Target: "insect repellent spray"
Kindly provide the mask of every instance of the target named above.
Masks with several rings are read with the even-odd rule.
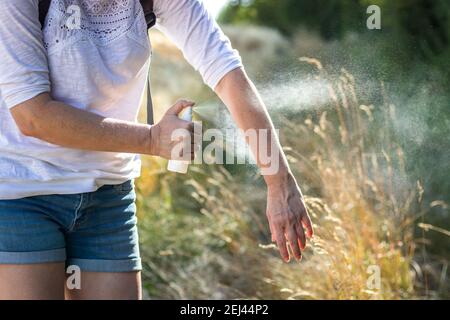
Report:
[[[168,163],[168,168],[167,166],[168,171],[185,174],[187,173],[190,161],[178,160],[170,160]],[[192,121],[192,107],[186,107],[181,111],[179,115],[178,115],[180,119],[187,121]]]

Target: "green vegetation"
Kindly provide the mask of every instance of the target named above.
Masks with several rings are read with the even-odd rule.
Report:
[[[390,67],[394,67],[392,73],[383,75],[395,75],[398,67],[407,70],[422,71],[410,66],[425,63],[431,68],[439,69],[443,79],[436,79],[448,88],[450,84],[450,4],[447,0],[399,0],[395,1],[383,0],[370,1],[364,0],[320,0],[316,1],[300,0],[281,0],[277,1],[263,0],[233,0],[223,11],[220,17],[220,21],[227,24],[245,24],[265,26],[277,29],[292,39],[301,28],[309,32],[316,33],[325,41],[342,40],[351,33],[366,36],[359,42],[366,42],[362,47],[365,53],[375,58],[367,48],[381,42],[385,42],[381,51],[377,52],[378,56],[374,64],[383,64],[384,56],[388,56],[386,63]],[[369,16],[366,12],[368,5],[378,5],[381,10],[381,30],[367,30],[366,21]],[[362,57],[353,54],[349,56],[357,60]],[[399,56],[396,61],[392,61],[389,56]]]
[[[256,82],[280,133],[288,158],[305,194],[316,230],[316,238],[306,249],[302,263],[283,264],[271,242],[265,215],[265,187],[253,166],[191,166],[189,175],[176,175],[165,170],[166,161],[144,157],[143,175],[137,182],[145,290],[153,298],[358,299],[448,298],[450,294],[447,266],[449,261],[450,138],[449,42],[432,40],[448,38],[448,5],[446,1],[372,1],[382,7],[382,30],[368,31],[365,27],[367,1],[272,1],[256,0],[251,4],[227,7],[220,19],[232,24],[224,29],[241,54],[247,70]],[[156,32],[151,35],[155,52],[153,58],[153,85],[157,115],[179,97],[187,97],[220,109],[222,124],[228,119],[224,108],[184,61],[180,53]],[[367,286],[368,268],[374,265],[381,268],[381,291]],[[204,118],[205,126],[215,126],[209,120]]]
[[[289,0],[272,1],[262,0],[232,1],[223,12],[220,18],[223,23],[263,25],[278,29],[292,40],[297,40],[301,49],[305,39],[298,35],[298,30],[306,30],[307,39],[312,34],[316,34],[327,43],[306,54],[320,59],[338,70],[342,67],[352,71],[359,82],[384,82],[386,94],[390,102],[396,106],[401,120],[396,121],[393,129],[405,151],[407,171],[412,180],[419,180],[425,185],[425,197],[429,203],[437,199],[450,202],[450,97],[450,2],[443,0],[401,0],[393,1],[383,0],[371,1],[329,0],[325,1]],[[367,7],[374,4],[381,8],[381,30],[370,30],[366,29]],[[429,215],[432,222],[449,229],[450,221],[445,213],[432,211]],[[431,248],[440,254],[449,253],[450,247],[446,245]]]

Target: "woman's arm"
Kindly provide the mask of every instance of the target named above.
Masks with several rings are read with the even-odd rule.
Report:
[[[184,107],[193,106],[192,102],[181,100],[168,110],[160,122],[153,126],[103,117],[94,113],[79,109],[57,101],[52,100],[49,94],[44,93],[9,109],[18,127],[22,134],[64,147],[85,150],[147,154],[171,158],[172,148],[176,142],[171,139],[172,132],[177,129],[187,129],[193,137],[193,123],[180,120],[177,115]]]
[[[134,153],[151,153],[151,146],[150,142],[151,134],[151,129],[149,125],[138,124],[106,118],[90,112],[78,109],[57,101],[53,101],[48,94],[42,94],[36,97],[18,105],[10,109],[12,115],[16,123],[22,134],[64,147],[97,151],[127,152]]]
[[[312,237],[313,229],[301,192],[294,177],[291,172],[267,110],[255,87],[242,68],[237,68],[224,76],[215,89],[216,92],[229,109],[233,118],[242,131],[256,130],[258,139],[254,141],[248,141],[258,164],[261,169],[268,187],[267,215],[272,233],[272,240],[276,242],[284,261],[289,261],[289,255],[286,244],[288,242],[296,259],[301,259],[301,251],[306,246],[305,231],[308,237]],[[267,150],[261,150],[260,139],[267,139]],[[269,156],[270,161],[266,163],[265,155]],[[258,134],[265,131],[270,134]]]
[[[194,124],[179,120],[176,115],[184,106],[193,105],[189,102],[181,101],[171,108],[161,121],[156,126],[151,126],[102,117],[96,114],[53,100],[50,95],[50,86],[49,71],[47,63],[47,54],[42,41],[42,33],[38,11],[38,0],[21,0],[20,5],[14,0],[1,0],[0,5],[0,102],[8,108],[17,125],[18,129],[25,135],[37,138],[64,147],[88,150],[152,154],[167,158],[171,158],[171,149],[174,143],[170,139],[172,131],[179,128],[191,129]]]

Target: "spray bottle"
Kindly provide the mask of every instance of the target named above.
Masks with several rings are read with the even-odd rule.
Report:
[[[180,160],[169,160],[167,170],[168,168],[168,171],[185,174],[187,173],[190,161]],[[179,115],[178,115],[180,119],[187,121],[192,121],[192,107],[186,107],[181,111]]]

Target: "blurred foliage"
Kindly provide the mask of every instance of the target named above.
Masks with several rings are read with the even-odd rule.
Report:
[[[137,182],[139,200],[141,246],[144,268],[143,273],[144,287],[150,298],[161,299],[406,299],[422,297],[430,298],[445,297],[448,287],[442,275],[446,273],[446,261],[422,260],[414,255],[421,249],[420,242],[427,240],[425,230],[435,228],[424,224],[423,234],[415,237],[414,225],[429,209],[429,204],[424,203],[422,185],[406,180],[404,152],[390,128],[396,117],[393,106],[383,99],[382,87],[377,91],[381,104],[365,105],[360,99],[361,90],[354,76],[344,70],[335,75],[328,72],[317,59],[301,58],[309,66],[310,74],[322,84],[326,97],[323,107],[303,113],[293,110],[279,116],[276,121],[282,124],[281,139],[294,174],[301,178],[306,202],[314,224],[315,237],[309,242],[300,265],[294,262],[287,264],[280,260],[276,247],[272,244],[264,213],[266,192],[260,177],[255,173],[232,172],[223,166],[198,165],[190,167],[189,175],[179,175],[165,172],[165,161],[152,158],[144,158],[143,174]],[[381,271],[381,289],[368,286],[368,269],[376,265]],[[298,91],[302,90],[302,84],[298,83]]]
[[[450,246],[449,235],[450,169],[450,95],[448,91],[449,51],[426,40],[420,46],[419,38],[429,39],[427,28],[401,27],[417,13],[424,24],[431,19],[426,10],[411,6],[425,1],[369,1],[382,6],[382,30],[368,31],[365,26],[367,2],[359,1],[279,1],[240,1],[239,6],[227,7],[221,19],[233,23],[223,28],[240,53],[247,71],[256,84],[280,133],[282,142],[293,171],[300,181],[315,228],[316,237],[307,247],[301,265],[283,263],[272,245],[265,216],[266,192],[264,183],[253,166],[192,165],[187,176],[167,172],[165,160],[144,157],[142,176],[137,182],[144,288],[150,298],[262,299],[369,299],[448,298],[450,294],[448,270]],[[224,107],[184,60],[182,54],[156,31],[151,36],[153,47],[153,83],[157,119],[172,102],[181,97],[189,98],[220,115],[215,124],[210,118],[204,118],[204,127],[228,128],[230,122]],[[382,289],[378,291],[367,287],[367,268],[373,264],[381,267]],[[438,4],[444,8],[434,12],[446,17],[445,2],[433,0],[432,7]],[[338,19],[334,19],[333,12],[339,12]],[[300,6],[311,11],[300,11]],[[395,14],[386,8],[395,8]]]
[[[450,10],[450,0],[319,0],[315,1],[303,0],[240,0],[230,2],[219,18],[224,23],[260,25],[275,28],[293,41],[298,41],[300,48],[307,46],[308,39],[312,33],[318,34],[330,46],[314,46],[316,51],[307,53],[335,65],[351,69],[363,81],[384,81],[387,96],[392,97],[391,103],[397,105],[402,117],[398,122],[397,134],[402,136],[401,143],[406,155],[408,173],[415,179],[420,179],[426,187],[425,197],[431,201],[437,198],[450,202],[450,180],[447,175],[450,170]],[[369,16],[366,12],[367,7],[374,4],[381,8],[381,30],[367,30],[366,21]],[[434,213],[432,222],[450,228],[450,218]],[[298,36],[300,29],[308,33]]]
[[[421,54],[429,56],[439,54],[448,48],[450,39],[450,2],[446,0],[398,0],[394,1],[382,0],[318,0],[314,1],[304,0],[239,0],[230,2],[220,16],[221,21],[227,23],[248,23],[267,26],[275,28],[287,35],[292,35],[300,27],[305,27],[310,30],[319,32],[322,37],[326,39],[342,38],[347,31],[358,32],[367,32],[366,21],[368,15],[365,11],[369,5],[378,5],[381,9],[382,30],[388,30],[400,33],[407,41],[411,41],[413,46],[417,46]]]

